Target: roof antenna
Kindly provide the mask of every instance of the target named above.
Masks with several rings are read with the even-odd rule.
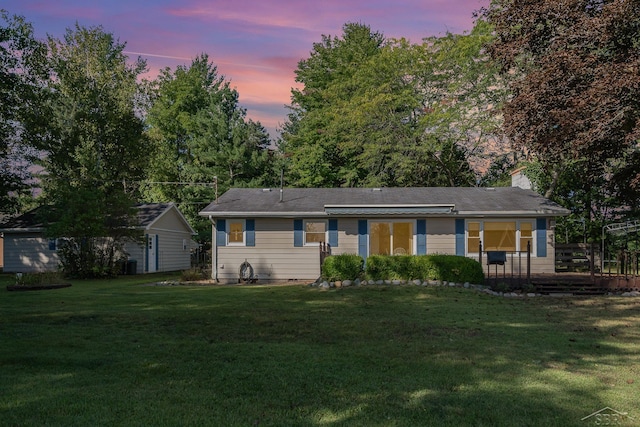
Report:
[[[280,196],[280,202],[283,202],[283,192],[284,174],[284,168],[282,168],[281,171],[281,175]]]

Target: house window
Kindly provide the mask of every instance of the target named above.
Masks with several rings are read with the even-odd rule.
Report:
[[[474,253],[478,252],[481,239],[480,236],[480,222],[468,222],[468,252]]]
[[[327,242],[326,233],[327,226],[326,225],[326,221],[306,221],[304,231],[305,229],[305,234],[304,241],[305,245],[316,245],[322,242]]]
[[[413,222],[371,221],[369,224],[370,228],[369,237],[369,254],[374,255],[392,255],[413,254]]]
[[[228,245],[243,245],[245,242],[245,235],[244,231],[245,229],[245,225],[244,221],[228,221]]]
[[[533,248],[533,223],[529,222],[520,222],[520,251],[527,251],[527,245],[530,244],[531,251]]]
[[[513,222],[484,222],[483,249],[487,251],[505,251],[512,252],[517,250],[516,245],[516,224],[514,220]]]
[[[523,251],[527,251],[527,242],[531,243],[531,248],[533,251],[533,221],[517,221],[471,221],[467,222],[467,253],[478,253],[480,241],[481,242],[483,251],[505,251],[510,252]]]

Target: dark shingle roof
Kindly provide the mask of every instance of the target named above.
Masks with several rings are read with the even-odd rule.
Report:
[[[44,226],[41,213],[42,207],[38,207],[19,216],[9,220],[5,223],[0,225],[0,229],[9,230],[30,230],[34,231],[41,230]],[[137,216],[140,228],[144,228],[148,226],[166,211],[173,204],[165,203],[152,203],[146,204],[136,205],[137,210]]]
[[[152,203],[148,204],[144,204],[138,205],[135,207],[138,209],[137,213],[137,217],[139,222],[139,226],[143,228],[148,226],[166,211],[171,205],[167,203]]]
[[[0,225],[0,229],[33,229],[42,228],[44,225],[40,214],[41,208],[36,208],[19,216],[9,219],[4,223]]]
[[[228,191],[199,213],[203,216],[221,217],[246,216],[301,216],[328,215],[327,207],[353,208],[353,215],[364,215],[363,208],[373,215],[402,214],[390,209],[401,207],[410,208],[422,207],[426,211],[432,208],[432,215],[518,215],[559,216],[568,214],[567,210],[534,192],[515,187],[484,188],[470,187],[411,187],[409,188],[285,188],[281,197],[279,189],[253,189],[235,188]],[[335,209],[343,214],[348,211]],[[415,209],[410,214],[415,216]]]

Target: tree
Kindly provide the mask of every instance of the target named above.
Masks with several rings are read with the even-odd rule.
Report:
[[[444,39],[432,38],[419,45],[411,44],[405,40],[388,40],[363,24],[345,24],[342,38],[323,36],[322,43],[316,43],[309,58],[301,61],[296,72],[298,82],[304,85],[303,89],[292,91],[291,112],[285,125],[280,148],[290,160],[290,179],[298,186],[473,186],[477,180],[468,158],[480,159],[481,147],[498,136],[499,122],[496,111],[504,91],[482,49],[485,41],[491,37],[491,28],[481,21],[471,35],[448,35]]]
[[[504,107],[505,131],[515,145],[524,149],[541,168],[539,175],[546,182],[545,195],[572,209],[573,213],[566,221],[567,225],[581,223],[592,245],[600,239],[600,231],[609,213],[618,216],[639,214],[628,209],[637,209],[640,186],[639,144],[640,130],[640,3],[634,0],[568,0],[560,2],[547,0],[495,0],[484,14],[496,28],[496,40],[489,48],[492,57],[501,65],[503,75],[509,76],[513,96]],[[618,209],[609,208],[614,203]]]
[[[355,162],[354,155],[359,153],[360,149],[355,142],[343,144],[341,132],[347,128],[362,130],[360,126],[348,124],[354,113],[349,111],[346,120],[342,115],[348,108],[349,99],[353,97],[358,88],[353,76],[361,69],[368,67],[370,58],[380,53],[384,42],[383,34],[371,32],[368,26],[350,23],[343,26],[343,34],[341,38],[323,35],[321,43],[314,43],[310,57],[299,62],[296,72],[296,81],[305,85],[302,90],[292,89],[290,112],[287,123],[285,123],[279,148],[289,159],[288,181],[298,186],[311,187],[350,185],[356,185],[361,178],[359,172],[351,168]],[[344,119],[338,124],[334,119]]]
[[[48,236],[67,238],[67,243],[61,253],[62,265],[67,274],[82,277],[109,275],[116,272],[118,256],[122,256],[123,244],[136,236],[135,200],[135,182],[141,179],[146,156],[143,120],[137,115],[138,76],[146,70],[146,63],[139,59],[130,66],[123,52],[125,46],[100,27],[86,28],[76,25],[74,30],[68,29],[62,41],[49,36],[48,45],[52,77],[46,82],[49,92],[47,102],[41,109],[47,125],[38,131],[43,136],[36,146],[45,153],[41,164],[45,171],[41,178],[47,205]]]
[[[548,174],[554,178],[549,184],[547,196],[553,195],[563,169],[579,160],[586,167],[584,179],[596,181],[606,175],[617,178],[624,165],[634,165],[640,136],[640,71],[640,52],[637,48],[640,38],[640,3],[629,0],[572,0],[560,2],[537,0],[516,1],[494,1],[485,14],[496,30],[497,38],[489,48],[493,58],[499,62],[506,76],[510,73],[522,77],[509,80],[514,95],[504,108],[505,131],[516,145],[526,150],[540,161]],[[635,188],[640,181],[631,180],[630,184]]]
[[[39,80],[45,75],[44,68],[46,49],[45,45],[34,38],[32,26],[21,17],[17,16],[10,17],[6,11],[0,9],[0,92],[0,212],[18,213],[20,195],[27,189],[31,174],[29,169],[31,153],[30,123],[38,119],[38,104],[41,96]]]
[[[462,152],[473,169],[475,174],[471,182],[480,182],[487,181],[482,176],[496,159],[513,153],[513,149],[503,134],[501,108],[509,92],[496,64],[488,55],[485,47],[493,38],[493,27],[483,19],[478,19],[470,33],[460,34],[447,33],[444,37],[432,37],[425,39],[419,50],[419,67],[415,72],[415,79],[423,95],[425,112],[423,116],[429,137],[434,140],[434,144],[453,145]]]
[[[154,201],[175,201],[199,233],[199,241],[210,241],[210,225],[197,213],[215,197],[215,188],[220,193],[233,186],[273,185],[277,180],[278,174],[273,171],[273,154],[269,148],[270,142],[268,134],[262,125],[246,118],[246,110],[240,107],[238,93],[223,76],[218,75],[217,69],[209,60],[208,55],[202,54],[193,60],[189,67],[179,66],[174,70],[164,69],[153,85],[152,105],[147,116],[148,133],[154,144],[154,154],[150,160],[146,175],[151,184],[144,190],[146,199]]]

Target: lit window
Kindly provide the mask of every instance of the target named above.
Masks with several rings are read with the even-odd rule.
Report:
[[[481,239],[480,236],[480,230],[481,230],[479,222],[468,222],[468,240],[467,247],[469,253],[478,253]]]
[[[410,255],[413,253],[413,222],[382,222],[370,221],[369,246],[369,253],[372,255],[401,255],[405,254]]]
[[[483,249],[486,251],[516,251],[516,224],[514,220],[513,222],[484,222],[484,232]]]
[[[326,221],[305,221],[305,245],[309,245],[318,244],[321,242],[326,242]]]
[[[244,244],[244,221],[230,221],[229,223],[228,238],[228,242],[230,245],[235,244]]]
[[[483,251],[505,251],[510,252],[523,251],[527,251],[527,244],[530,243],[533,251],[533,221],[517,221],[471,221],[467,222],[467,253],[478,253],[479,247],[481,241]]]

